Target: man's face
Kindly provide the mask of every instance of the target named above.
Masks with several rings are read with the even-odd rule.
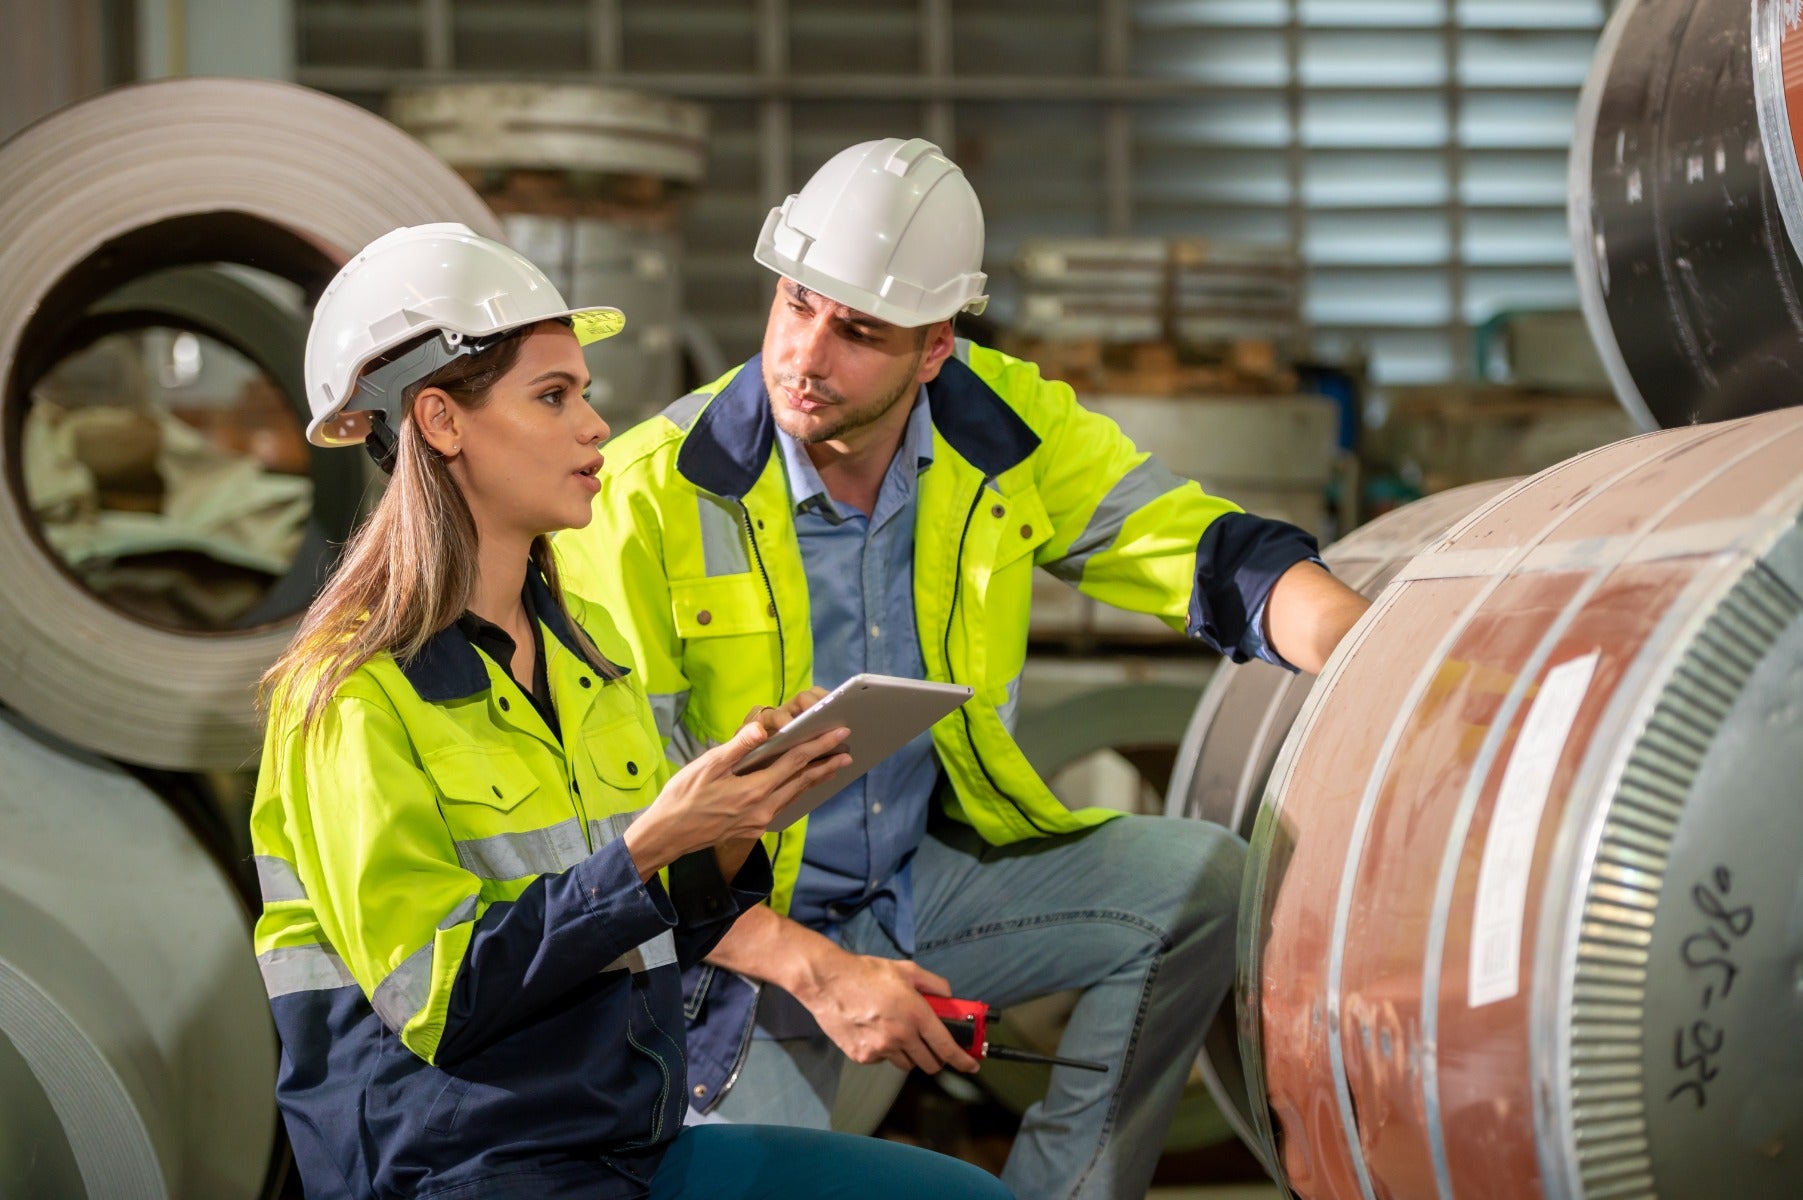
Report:
[[[944,323],[919,329],[898,327],[835,302],[784,277],[776,289],[764,336],[762,366],[773,414],[778,427],[804,445],[858,439],[858,432],[878,425],[904,401],[911,401],[919,385],[935,377],[952,344],[949,327]]]

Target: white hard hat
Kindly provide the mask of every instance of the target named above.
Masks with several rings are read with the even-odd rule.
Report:
[[[987,303],[983,270],[984,226],[980,203],[960,168],[928,140],[891,138],[857,144],[833,156],[800,190],[767,216],[754,255],[759,263],[834,301],[901,327],[919,327],[965,312],[980,314]]]
[[[312,415],[306,437],[317,446],[342,446],[363,441],[369,429],[363,411],[380,411],[391,428],[398,427],[400,398],[405,388],[441,368],[458,355],[477,352],[495,335],[549,319],[568,318],[581,345],[615,335],[624,327],[624,315],[612,307],[570,308],[541,270],[521,254],[458,223],[437,223],[396,229],[370,243],[338,272],[317,303],[305,351],[305,386]],[[373,358],[434,331],[441,336],[367,375],[361,374]]]

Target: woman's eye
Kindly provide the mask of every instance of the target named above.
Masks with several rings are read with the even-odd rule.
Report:
[[[547,392],[541,395],[541,399],[553,406],[558,406],[562,404],[564,397],[564,389],[558,388]]]

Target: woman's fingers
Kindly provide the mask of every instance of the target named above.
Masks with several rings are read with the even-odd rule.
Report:
[[[719,775],[730,775],[745,756],[768,739],[770,734],[764,726],[755,722],[749,722],[739,728],[729,740],[698,757],[695,761],[695,766],[706,761],[712,773]]]

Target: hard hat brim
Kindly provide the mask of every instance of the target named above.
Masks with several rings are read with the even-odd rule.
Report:
[[[618,308],[606,306],[589,306],[536,316],[521,324],[483,331],[481,336],[489,336],[548,321],[568,321],[579,345],[585,347],[614,336],[623,331],[626,321],[624,313]],[[355,391],[346,402],[329,413],[316,416],[308,425],[306,437],[311,444],[325,448],[358,445],[365,439],[369,428],[365,409],[349,409],[347,401],[355,399]],[[469,336],[472,331],[454,330]]]

